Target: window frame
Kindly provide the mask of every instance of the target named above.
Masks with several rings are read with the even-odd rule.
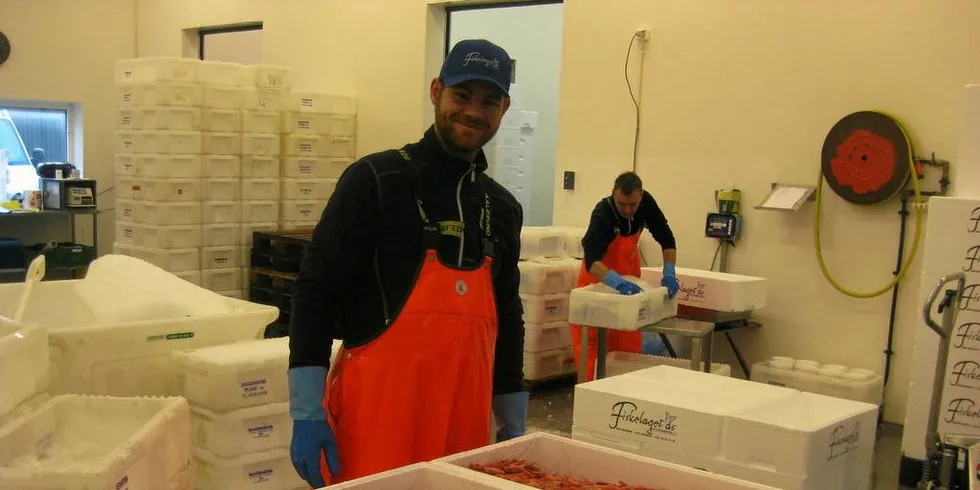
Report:
[[[80,111],[76,108],[77,104],[53,101],[14,99],[0,98],[0,108],[53,110],[64,111],[66,115],[67,153],[69,162],[82,172],[84,171],[83,152],[81,148],[76,148],[76,142],[81,142],[76,133],[81,129]],[[29,158],[32,148],[27,148]]]

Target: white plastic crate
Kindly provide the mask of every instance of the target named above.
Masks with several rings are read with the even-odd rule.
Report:
[[[241,245],[239,246],[241,261],[240,266],[247,269],[251,264],[251,246],[247,245]],[[247,289],[247,286],[244,288]]]
[[[548,323],[568,320],[569,306],[569,293],[542,295],[533,295],[524,293],[520,293],[522,303],[524,312],[523,317],[526,323]]]
[[[134,205],[134,201],[130,199],[124,199],[118,198],[115,200],[116,204],[116,221],[121,222],[128,222],[133,221]]]
[[[4,416],[29,399],[46,389],[48,384],[48,365],[49,351],[47,330],[39,325],[22,325],[0,321],[0,384],[3,388],[0,392],[0,417]]]
[[[202,61],[195,58],[161,57],[144,57],[138,58],[115,60],[115,82],[121,85],[157,81],[167,81],[194,82],[198,80],[198,71]]]
[[[205,85],[203,89],[203,96],[202,105],[206,108],[231,109],[238,110],[242,109],[244,105],[244,91],[237,87],[230,87],[211,85]]]
[[[141,259],[162,269],[173,272],[200,270],[200,259],[201,255],[200,248],[165,249],[124,244],[116,242],[113,246],[113,253]]]
[[[243,133],[242,136],[243,143],[241,152],[245,155],[278,156],[282,152],[281,143],[279,134],[257,133]]]
[[[485,480],[484,476],[473,474],[440,464],[417,463],[364,477],[347,482],[330,486],[330,490],[455,490],[459,489],[472,490],[493,490],[498,489],[525,490],[531,488],[501,479],[494,481]]]
[[[242,223],[263,223],[278,222],[280,218],[280,201],[243,201],[241,204],[241,218]]]
[[[573,373],[575,372],[575,365],[573,351],[570,346],[562,348],[538,352],[524,352],[524,376],[525,380],[533,381],[547,379]]]
[[[520,270],[520,291],[529,294],[547,294],[568,293],[575,287],[580,265],[577,261],[569,262],[559,262],[549,263],[537,261],[520,261],[518,265]]]
[[[241,132],[243,125],[243,115],[241,110],[227,109],[206,108],[202,110],[203,118],[202,130],[213,132]]]
[[[164,106],[154,106],[150,107],[140,106],[142,107],[121,108],[118,112],[117,128],[122,129],[145,130],[172,130],[197,131],[202,129],[202,120],[201,109],[194,107]]]
[[[187,225],[165,226],[123,222],[116,225],[116,242],[134,245],[167,249],[176,249],[202,246],[201,225]]]
[[[327,139],[322,155],[324,156],[336,158],[353,158],[356,153],[356,143],[355,138],[348,136],[335,136],[331,135]]]
[[[241,226],[241,238],[240,243],[247,246],[251,246],[253,242],[253,233],[257,231],[261,232],[266,231],[276,231],[280,228],[278,222],[271,222],[243,223]]]
[[[201,176],[207,179],[236,179],[240,177],[242,172],[242,158],[237,155],[202,155]]]
[[[208,85],[215,85],[227,87],[238,87],[242,85],[244,69],[243,65],[236,63],[204,60],[200,63],[198,75],[199,82]]]
[[[750,377],[753,381],[796,389],[807,392],[879,405],[882,401],[883,385],[883,378],[880,374],[869,370],[840,367],[844,369],[834,370],[814,362],[806,366],[799,365],[787,368],[778,365],[774,358],[764,362],[753,364]],[[798,363],[806,363],[809,361],[798,361]]]
[[[325,93],[293,90],[286,95],[286,105],[285,109],[291,112],[305,112],[322,114],[332,112],[337,96]]]
[[[337,179],[315,179],[311,178],[303,179],[286,178],[281,180],[281,198],[285,200],[328,200],[333,193],[336,187]]]
[[[626,280],[631,281],[642,289],[640,293],[633,295],[623,295],[605,284],[597,283],[572,290],[569,307],[569,320],[572,324],[632,331],[677,315],[677,301],[667,299],[667,289],[663,287],[654,287],[647,283],[631,276],[625,276]]]
[[[302,157],[289,156],[282,158],[282,177],[287,178],[339,178],[341,175],[354,161],[350,158]]]
[[[200,107],[203,101],[203,91],[201,86],[195,83],[151,82],[124,86],[118,88],[118,106],[123,107],[144,107],[163,106]]]
[[[202,287],[202,275],[200,270],[189,270],[191,271],[172,272],[172,274],[180,278],[197,286]]]
[[[507,459],[519,459],[538,465],[542,470],[555,475],[566,476],[597,482],[622,482],[629,485],[648,487],[652,485],[659,490],[776,490],[770,487],[710,473],[704,471],[639,456],[542,432],[537,432],[517,438],[446,457],[435,461],[435,465],[450,465],[459,474],[471,475],[475,479],[495,484],[504,483],[507,488],[520,489],[524,486],[497,477],[467,469],[472,464],[488,465]]]
[[[326,201],[315,201],[297,200],[295,201],[280,201],[281,206],[280,221],[291,222],[299,222],[318,221],[326,206]]]
[[[244,67],[243,74],[243,85],[267,88],[271,88],[279,90],[289,89],[291,86],[291,69],[283,66],[263,65],[249,65]]]
[[[323,135],[303,134],[292,133],[282,135],[282,155],[287,156],[316,157],[328,156],[329,138]]]
[[[680,305],[695,307],[714,311],[733,312],[754,311],[765,307],[767,288],[767,280],[764,278],[685,268],[676,268],[676,274],[681,287],[675,298]],[[659,284],[662,277],[662,267],[643,267],[642,272],[643,279],[654,284]]]
[[[246,155],[242,156],[241,177],[246,178],[279,178],[280,174],[280,158],[277,156]]]
[[[201,181],[196,179],[177,178],[171,179],[137,178],[132,183],[132,198],[137,201],[164,202],[188,202],[200,200],[202,195]]]
[[[202,205],[201,201],[187,202],[168,202],[134,201],[122,200],[124,204],[131,207],[132,221],[145,224],[164,225],[174,225],[197,224],[202,223]]]
[[[122,398],[76,395],[63,395],[52,398],[35,412],[0,429],[0,488],[21,490],[26,488],[75,490],[137,488],[152,490],[169,490],[168,483],[186,469],[190,454],[190,429],[188,404],[183,398]]]
[[[256,200],[261,201],[272,201],[280,199],[280,183],[279,179],[264,179],[250,178],[241,180],[241,199],[252,201]]]
[[[241,252],[239,246],[223,246],[219,247],[201,247],[201,262],[202,276],[206,271],[214,269],[224,269],[241,267]]]
[[[135,183],[135,178],[121,175],[116,175],[114,180],[116,184],[116,192],[117,199],[134,200],[134,192],[133,187]]]
[[[218,458],[206,450],[195,448],[193,462],[195,469],[194,485],[196,490],[224,490],[228,489],[243,490],[293,490],[301,488],[309,488],[298,475],[291,462],[288,450],[282,449],[250,454],[238,458],[230,459]]]
[[[202,152],[206,154],[223,155],[240,155],[242,152],[243,138],[241,133],[223,132],[202,132]]]
[[[222,223],[220,224],[206,224],[201,226],[202,234],[201,246],[207,247],[222,246],[231,246],[241,244],[241,225],[238,223]]]
[[[220,179],[203,179],[202,184],[203,189],[202,196],[202,200],[207,201],[235,201],[241,199],[240,179],[232,178],[222,178]]]
[[[281,127],[283,133],[312,134],[312,135],[323,134],[328,134],[327,114],[322,114],[310,112],[299,112],[291,111],[281,113]]]
[[[690,359],[676,358],[618,351],[607,352],[606,359],[606,377],[616,376],[641,370],[656,366],[666,365],[679,368],[689,369],[691,365]],[[711,374],[731,377],[731,368],[728,364],[712,362]],[[701,366],[705,365],[702,360]]]
[[[235,266],[230,268],[202,270],[202,284],[204,288],[214,291],[221,291],[236,290],[240,288],[241,282],[241,267]]]
[[[521,259],[528,259],[536,257],[558,257],[563,255],[565,247],[565,234],[559,230],[549,227],[523,227],[521,234]]]
[[[566,348],[571,346],[571,337],[569,323],[565,321],[558,321],[544,324],[530,323],[525,323],[525,339],[524,348],[525,352],[539,352]]]
[[[280,230],[287,231],[297,230],[302,229],[312,229],[316,227],[319,221],[313,220],[309,220],[307,221],[280,221],[279,226]]]
[[[267,111],[243,110],[243,116],[242,131],[248,133],[256,133],[277,134],[281,132],[282,124],[280,113],[277,111]]]
[[[327,114],[325,118],[326,134],[334,136],[354,136],[356,133],[356,116],[352,115],[338,114]]]
[[[202,220],[202,224],[226,224],[243,222],[243,202],[237,201],[202,201],[202,208],[203,215]]]
[[[240,287],[243,291],[244,295],[243,299],[248,299],[248,291],[250,288],[250,267],[241,267],[241,276],[242,282]],[[247,245],[243,247],[243,252],[246,248],[248,251],[247,253],[243,253],[243,258],[246,258],[249,263],[250,261],[250,253],[251,247]]]
[[[582,241],[587,230],[586,228],[570,227],[559,226],[555,228],[561,231],[565,234],[565,250],[564,255],[580,259],[584,257],[584,252],[582,244]]]
[[[191,407],[191,418],[192,440],[195,446],[209,451],[219,458],[233,458],[252,453],[290,447],[292,425],[288,403],[274,403],[254,407],[246,408],[224,413],[218,413],[196,406]]]
[[[289,352],[288,338],[252,340],[173,353],[172,359],[178,371],[178,384],[183,395],[193,404],[215,412],[223,413],[244,408],[289,401],[287,374]]]
[[[117,175],[151,178],[199,178],[202,174],[202,159],[200,155],[192,154],[115,154],[115,170]]]
[[[288,92],[278,89],[273,89],[257,87],[246,87],[241,90],[243,101],[243,108],[247,110],[281,111],[285,106],[285,97]]]
[[[41,392],[26,399],[12,409],[5,412],[0,412],[0,433],[5,427],[23,417],[37,411],[37,409],[47,403],[51,396],[47,393]],[[46,340],[44,345],[47,345]]]
[[[132,131],[117,131],[118,141],[117,152],[122,153],[173,154],[199,154],[202,150],[202,143],[201,132],[197,131],[144,130],[136,130]]]

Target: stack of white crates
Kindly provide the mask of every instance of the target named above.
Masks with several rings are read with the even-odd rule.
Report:
[[[356,108],[355,99],[349,96],[312,92],[291,91],[288,95],[283,117],[282,132],[282,174],[280,228],[286,230],[314,227],[336,186],[338,177],[352,162],[355,156]]]
[[[201,285],[201,227],[203,190],[202,183],[202,106],[204,94],[198,80],[200,61],[192,59],[166,58],[144,58],[117,61],[115,79],[119,91],[117,129],[115,135],[116,213],[117,219],[115,253],[138,257],[197,284]]]

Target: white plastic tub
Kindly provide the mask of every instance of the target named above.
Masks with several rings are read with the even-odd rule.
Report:
[[[275,89],[280,90],[285,90],[291,88],[291,70],[289,67],[269,65],[248,65],[244,67],[242,85]]]
[[[244,220],[242,211],[243,203],[239,201],[235,200],[233,201],[203,201],[202,206],[203,215],[202,222],[205,224],[223,224],[238,223]]]
[[[568,320],[569,308],[569,294],[534,295],[521,293],[520,294],[524,312],[523,317],[526,323],[547,323]]]
[[[279,89],[273,89],[258,87],[246,87],[241,89],[241,94],[243,98],[243,109],[248,110],[280,111],[284,108],[286,91]]]
[[[528,259],[536,257],[558,257],[563,255],[565,247],[565,234],[560,230],[550,227],[523,227],[521,234],[521,259]]]
[[[356,135],[356,117],[352,114],[326,114],[324,123],[326,128],[326,134],[333,136],[339,136],[350,137]]]
[[[279,220],[287,222],[299,222],[318,221],[326,206],[326,201],[300,200],[295,201],[280,201],[281,209]]]
[[[189,202],[201,200],[202,195],[201,183],[199,179],[176,178],[172,179],[142,178],[135,178],[132,184],[132,198],[137,201],[166,202]]]
[[[173,249],[199,247],[202,239],[201,227],[197,225],[180,225],[172,226],[146,225],[133,222],[122,222],[116,224],[116,242],[133,245],[166,249]]]
[[[548,294],[569,293],[575,286],[580,265],[578,261],[549,263],[534,261],[520,261],[518,265],[520,270],[520,291],[529,294]]]
[[[239,110],[243,108],[244,104],[244,91],[237,87],[231,87],[212,85],[205,85],[203,89],[203,96],[202,105],[206,108],[228,109]]]
[[[142,107],[120,108],[118,112],[117,129],[150,130],[167,130],[198,131],[202,129],[202,118],[201,109],[194,107],[166,106],[140,106]]]
[[[233,109],[224,109],[206,108],[202,110],[203,118],[203,124],[201,129],[205,131],[218,132],[241,132],[243,125],[242,117],[243,115],[242,111]]]
[[[239,246],[220,246],[216,247],[201,247],[201,263],[200,268],[204,271],[215,269],[224,269],[242,267],[242,262]]]
[[[281,132],[282,126],[282,120],[278,111],[243,110],[242,123],[242,131],[248,133],[262,133],[277,134]]]
[[[193,451],[193,464],[195,468],[194,486],[196,490],[294,490],[309,487],[298,475],[290,460],[289,451],[285,449],[279,449],[258,453],[254,453],[232,459],[219,458],[209,451],[196,448]]]
[[[350,158],[303,157],[287,156],[282,159],[282,177],[287,178],[326,178],[335,179],[340,177],[341,175],[354,161]]]
[[[279,156],[282,152],[281,143],[279,134],[263,133],[242,133],[242,155]]]
[[[330,486],[330,490],[492,490],[496,489],[525,490],[531,488],[501,479],[497,482],[487,480],[479,474],[472,474],[439,464],[419,463],[364,477],[344,483]]]
[[[211,178],[203,180],[202,184],[203,190],[201,198],[204,201],[236,201],[241,198],[240,185],[240,179],[232,178]]]
[[[237,87],[241,85],[243,78],[244,66],[237,63],[214,61],[201,61],[198,73],[198,80],[202,83],[208,85],[215,85],[229,87]]]
[[[242,160],[240,156],[236,155],[204,155],[202,158],[202,165],[201,176],[207,179],[236,179],[241,176],[242,168]]]
[[[322,135],[290,133],[292,134],[282,134],[282,155],[287,156],[310,157],[327,157],[328,137]]]
[[[540,352],[571,347],[571,339],[570,328],[567,321],[558,321],[544,324],[530,323],[525,323],[525,339],[524,348],[525,352]]]
[[[243,201],[241,204],[242,223],[261,223],[278,222],[280,215],[280,201]]]
[[[148,178],[199,178],[202,174],[202,160],[200,155],[188,154],[144,154],[120,153],[115,155],[115,169],[116,175]]]
[[[152,490],[169,490],[170,481],[186,469],[190,453],[190,437],[189,410],[186,400],[179,398],[121,398],[77,395],[65,395],[52,398],[35,412],[0,429],[0,489],[45,489],[74,490],[138,488]]]
[[[327,124],[326,126],[327,115],[309,112],[302,112],[294,111],[292,112],[282,112],[281,121],[282,132],[286,133],[309,134],[313,135],[326,134]]]
[[[191,419],[192,441],[195,446],[206,450],[221,458],[235,458],[248,454],[290,447],[292,423],[289,413],[289,402],[282,402],[241,409],[225,413],[217,413],[198,406],[191,407]]]
[[[37,324],[25,325],[0,321],[0,388],[0,417],[4,416],[18,406],[47,388],[49,368],[48,363],[49,354],[47,329]]]
[[[138,58],[115,60],[115,83],[122,85],[147,82],[162,81],[196,82],[198,78],[198,71],[202,62],[195,58],[163,57],[144,57]]]
[[[356,153],[356,141],[354,137],[348,136],[342,136],[330,135],[326,141],[322,155],[327,157],[336,158],[353,158]]]
[[[142,130],[116,130],[115,135],[116,143],[115,148],[117,153],[169,154],[198,154],[202,152],[201,131]]]
[[[123,214],[125,215],[127,209],[131,209],[131,221],[144,224],[163,225],[177,225],[198,224],[202,223],[202,203],[198,201],[178,202],[162,202],[142,201],[122,200],[124,207]]]
[[[281,198],[284,200],[319,200],[324,201],[328,200],[333,193],[336,187],[337,179],[322,179],[308,178],[302,179],[286,178],[281,180]]]
[[[242,157],[241,174],[242,178],[279,178],[280,174],[280,158],[277,156],[245,155]]]
[[[204,154],[223,155],[238,155],[242,154],[243,144],[242,134],[233,132],[202,132],[202,151]]]
[[[241,225],[238,223],[224,223],[222,224],[206,224],[201,227],[202,240],[201,241],[201,246],[206,247],[232,246],[241,244]]]
[[[287,402],[289,394],[287,376],[289,351],[288,338],[254,340],[173,353],[173,361],[179,373],[177,379],[180,391],[192,404],[220,413],[273,403]]]
[[[573,351],[571,347],[567,347],[538,352],[531,352],[525,351],[524,356],[524,379],[531,381],[542,380],[556,377],[576,372]]]
[[[351,114],[356,113],[356,103],[353,97],[344,95],[292,90],[286,98],[286,105],[285,110],[296,112]]]
[[[118,104],[121,108],[134,107],[169,106],[186,107],[200,107],[203,100],[203,90],[199,84],[182,82],[149,82],[118,87]]]
[[[280,180],[277,178],[264,179],[256,178],[241,179],[241,199],[249,201],[277,201],[280,197]]]
[[[571,292],[569,308],[569,320],[572,324],[631,331],[677,315],[677,302],[667,299],[667,290],[663,287],[654,287],[638,279],[629,276],[625,277],[639,286],[643,291],[634,295],[623,295],[605,284],[599,283],[575,289]]]
[[[204,288],[218,292],[225,291],[238,290],[241,285],[241,267],[233,267],[229,268],[213,269],[202,270],[202,284]]]

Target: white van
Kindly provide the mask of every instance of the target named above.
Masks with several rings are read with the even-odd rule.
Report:
[[[5,109],[0,109],[0,150],[6,150],[7,158],[6,187],[7,195],[0,196],[0,200],[5,201],[15,194],[21,193],[25,190],[37,190],[39,183],[35,165],[20,135],[8,113]]]

